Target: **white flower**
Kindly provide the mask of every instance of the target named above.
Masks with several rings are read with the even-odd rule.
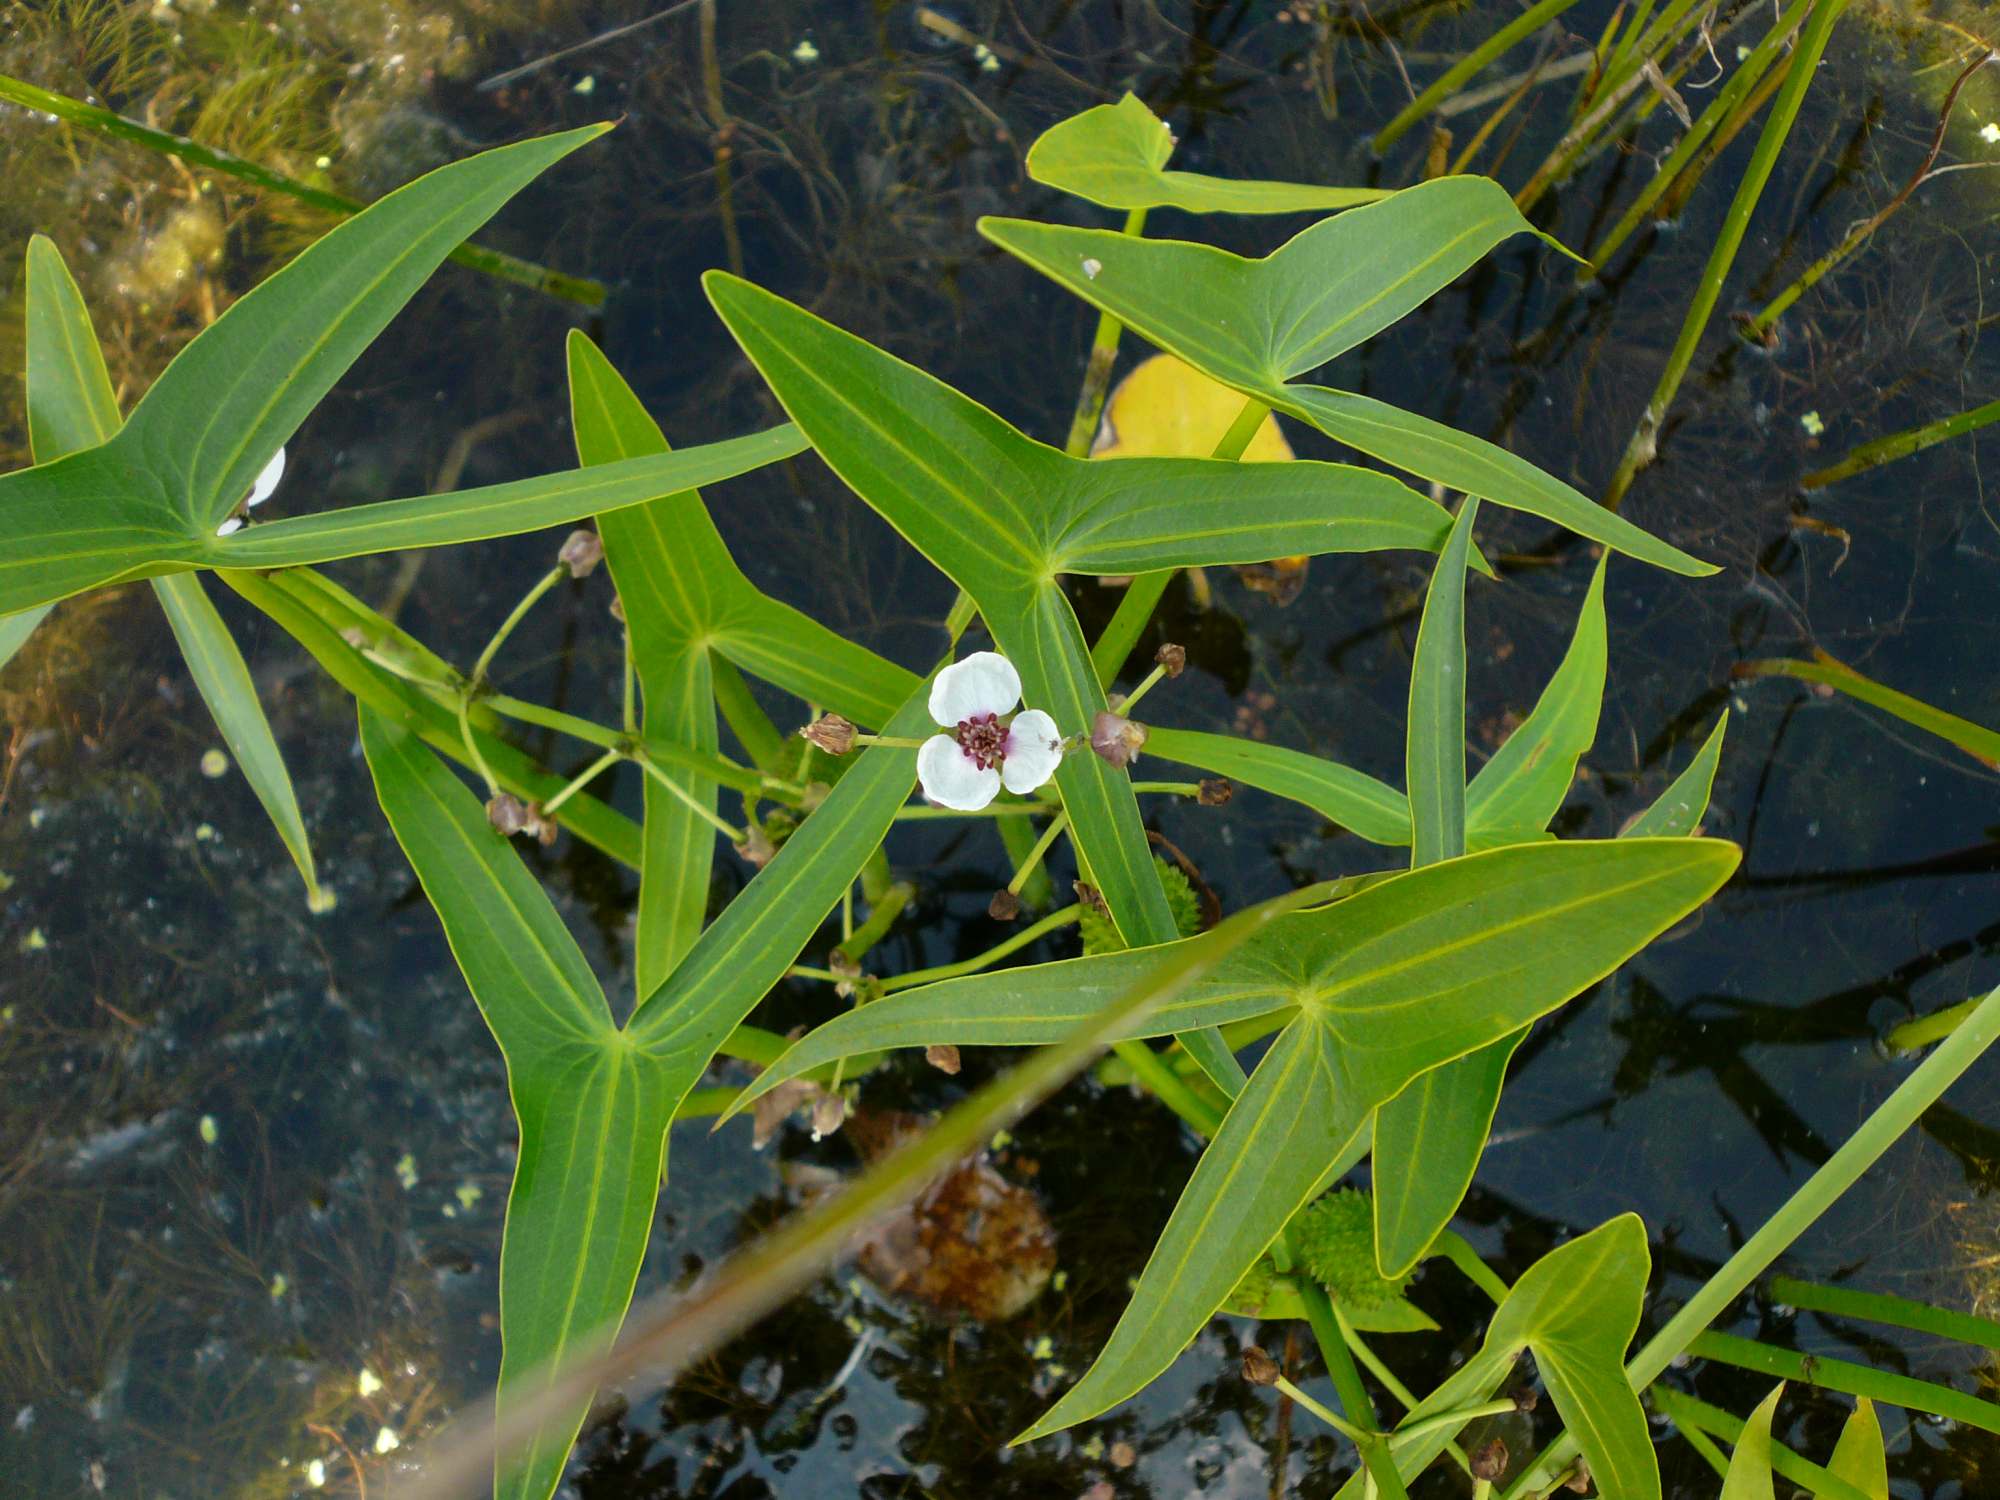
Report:
[[[940,671],[931,688],[928,707],[933,719],[948,732],[927,739],[918,752],[918,777],[925,796],[934,803],[959,811],[977,811],[989,805],[1001,787],[1020,795],[1036,790],[1052,777],[1062,757],[1061,738],[1052,716],[1038,709],[1025,710],[1004,723],[1021,698],[1021,681],[1013,665],[996,652],[978,652]]]
[[[282,446],[255,479],[252,489],[240,507],[222,522],[217,531],[217,536],[227,536],[241,529],[245,523],[245,512],[265,502],[275,491],[281,481],[285,466],[285,454]]]

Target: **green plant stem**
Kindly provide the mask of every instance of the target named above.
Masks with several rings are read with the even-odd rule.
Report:
[[[1914,1051],[1949,1036],[1982,1002],[1976,997],[1901,1023],[1890,1030],[1884,1040],[1889,1049],[1900,1052]]]
[[[1090,452],[1116,360],[1123,329],[1122,323],[1108,311],[1100,315],[1093,338],[1083,382],[1064,449],[1071,457],[1086,457]],[[1122,232],[1133,237],[1142,236],[1148,211],[1144,208],[1129,210]]]
[[[747,840],[747,831],[732,825],[662,770],[650,756],[640,755],[634,758],[646,775],[650,776],[664,789],[734,844],[744,844]],[[607,752],[607,759],[615,757],[619,752]]]
[[[1626,1375],[1634,1390],[1645,1391],[1700,1334],[1928,1110],[1957,1078],[1977,1060],[2000,1035],[2000,987],[1986,995],[1972,1015],[1915,1068],[1793,1196],[1773,1214],[1626,1364]],[[1508,1490],[1508,1500],[1516,1500],[1569,1462],[1578,1451],[1572,1438],[1565,1433]]]
[[[1280,1393],[1356,1444],[1357,1448],[1366,1446],[1371,1441],[1370,1434],[1358,1428],[1299,1388],[1287,1377],[1281,1375],[1272,1383]]]
[[[455,710],[458,728],[468,762],[479,774],[486,788],[486,796],[489,801],[500,794],[499,782],[486,760],[473,733],[470,721],[471,694],[463,689],[457,694]]]
[[[1818,489],[1980,428],[2000,419],[2000,398],[1971,409],[1859,445],[1834,464],[1808,473],[1799,480],[1801,488],[1808,490]]]
[[[545,814],[553,814],[566,802],[603,772],[625,758],[620,750],[614,749],[606,751],[550,798],[542,804],[541,811]]]
[[[1167,1062],[1160,1054],[1143,1040],[1128,1039],[1114,1044],[1111,1051],[1130,1068],[1131,1078],[1152,1093],[1204,1137],[1212,1138],[1221,1125],[1223,1113],[1198,1093]]]
[[[1378,157],[1415,124],[1451,96],[1470,78],[1529,34],[1571,7],[1577,0],[1541,0],[1481,42],[1418,95],[1372,138],[1372,149]]]
[[[1689,1354],[1785,1380],[1854,1395],[1940,1416],[1986,1432],[2000,1432],[2000,1406],[1945,1386],[1852,1362],[1777,1348],[1749,1339],[1709,1330],[1692,1340]]]
[[[896,920],[916,894],[915,887],[907,881],[896,881],[871,902],[869,915],[834,951],[854,965],[886,936]]]
[[[1165,675],[1166,669],[1164,665],[1156,664],[1148,674],[1117,707],[1115,711],[1129,717],[1130,710],[1136,707],[1139,702]]]
[[[711,653],[711,681],[718,709],[753,764],[766,773],[775,772],[783,752],[784,740],[755,698],[743,676],[733,663],[715,653]]]
[[[1478,1287],[1497,1307],[1506,1297],[1511,1289],[1483,1260],[1469,1243],[1455,1231],[1447,1229],[1440,1234],[1433,1248]]]
[[[1044,860],[1057,839],[1069,825],[1067,812],[1059,812],[1025,854],[1006,887],[1008,893],[1018,896],[1023,887],[1041,870]]]
[[[566,565],[557,565],[532,586],[503,621],[477,658],[467,677],[468,684],[476,691],[485,681],[491,664],[509,637],[538,601],[569,573]]]
[[[1323,1286],[1310,1275],[1300,1275],[1296,1281],[1300,1298],[1336,1391],[1351,1420],[1372,1437],[1380,1431],[1377,1415],[1342,1331],[1331,1300]]]
[[[285,195],[338,216],[352,216],[368,205],[301,182],[261,165],[142,124],[95,105],[54,93],[0,74],[0,99],[56,117],[103,137],[130,144]],[[452,251],[450,259],[475,271],[595,310],[603,307],[608,292],[601,282],[560,272],[468,241]]]
[[[624,637],[622,659],[621,724],[626,734],[635,736],[639,732],[636,692],[636,663],[628,631]]]
[[[1950,743],[1987,768],[2000,770],[2000,733],[1933,706],[1864,676],[1822,651],[1815,651],[1814,660],[1766,659],[1738,663],[1732,670],[1732,677],[1740,679],[1782,676],[1831,688]]]
[[[1414,1410],[1420,1403],[1419,1398],[1397,1377],[1392,1369],[1377,1355],[1336,1304],[1335,1315],[1344,1340],[1357,1359],[1397,1401],[1407,1411]],[[1446,1451],[1461,1470],[1469,1474],[1471,1461],[1457,1441],[1453,1440],[1446,1444]]]
[[[1698,1428],[1684,1425],[1679,1429],[1683,1437],[1719,1478],[1726,1477],[1728,1470],[1728,1457],[1715,1442]]]
[[[1102,687],[1109,687],[1140,637],[1173,576],[1172,568],[1137,574],[1130,581],[1112,617],[1091,650],[1092,663]],[[1256,434],[1270,410],[1266,404],[1251,397],[1245,404],[1211,454],[1216,459],[1238,460]]]
[[[1749,221],[1801,106],[1833,28],[1845,8],[1846,0],[1816,0],[1803,29],[1786,79],[1758,141],[1749,166],[1734,195],[1678,337],[1660,379],[1643,412],[1603,498],[1606,507],[1616,512],[1636,474],[1655,459],[1660,428],[1696,351],[1748,227]]]
[[[1462,1409],[1435,1414],[1407,1427],[1400,1427],[1387,1434],[1392,1449],[1437,1431],[1447,1429],[1458,1429],[1484,1418],[1513,1413],[1519,1409],[1512,1400],[1497,1400]]]

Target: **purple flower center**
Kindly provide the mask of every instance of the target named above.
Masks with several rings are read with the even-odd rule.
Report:
[[[956,731],[956,739],[963,753],[982,771],[989,769],[1000,760],[1006,748],[1008,732],[993,713],[970,716],[960,721]]]

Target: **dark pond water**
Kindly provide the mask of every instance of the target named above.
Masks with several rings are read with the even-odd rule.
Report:
[[[315,917],[240,777],[201,774],[214,734],[142,589],[67,606],[0,679],[8,736],[0,799],[0,1491],[11,1497],[360,1494],[496,1369],[495,1264],[513,1137],[500,1061],[371,798],[348,703],[287,640],[224,599],[272,708],[338,909]],[[1655,1237],[1654,1320],[1789,1194],[1906,1073],[1877,1044],[1887,1025],[2000,982],[1996,776],[1887,718],[1777,682],[1731,686],[1733,662],[1820,647],[1969,718],[2000,724],[2000,532],[1973,437],[1799,500],[1796,477],[1861,441],[1990,397],[2000,358],[1983,332],[1995,197],[1984,171],[1939,177],[1863,253],[1801,302],[1768,356],[1710,337],[1629,514],[1727,568],[1706,582],[1613,565],[1611,701],[1560,830],[1604,835],[1659,791],[1720,713],[1731,720],[1710,828],[1746,846],[1745,869],[1699,919],[1542,1027],[1521,1054],[1463,1226],[1510,1276],[1562,1237],[1636,1209]],[[469,147],[606,117],[622,123],[502,215],[491,241],[614,285],[594,330],[678,443],[766,422],[772,405],[699,296],[697,272],[725,262],[931,369],[1042,437],[1065,430],[1092,319],[975,237],[981,212],[1106,221],[1025,181],[1020,153],[1048,122],[1134,87],[1171,117],[1190,168],[1327,182],[1410,181],[1422,143],[1371,165],[1365,137],[1406,98],[1389,41],[1420,83],[1504,18],[1502,8],[1343,7],[1329,42],[1279,4],[943,0],[934,10],[993,43],[992,61],[896,4],[724,3],[715,36],[733,157],[733,238],[720,215],[698,17],[689,11],[490,91],[477,83],[659,7],[369,4],[0,7],[0,65],[134,112],[262,67],[257,86],[207,123],[272,158],[370,192]],[[1347,1472],[1341,1451],[1230,1373],[1250,1325],[1216,1322],[1164,1381],[1096,1425],[1017,1451],[1003,1447],[1100,1345],[1195,1152],[1163,1110],[1077,1086],[1016,1132],[1059,1235],[1062,1280],[1020,1317],[994,1327],[932,1321],[842,1271],[680,1382],[596,1423],[567,1481],[575,1496],[984,1496],[1332,1494]],[[1602,488],[1670,344],[1750,142],[1727,150],[1683,218],[1583,298],[1547,251],[1514,245],[1333,372],[1340,382],[1496,437],[1589,492]],[[460,459],[466,484],[568,464],[560,344],[571,309],[448,270],[299,434],[281,507],[419,492]],[[140,388],[176,344],[305,232],[281,210],[198,190],[155,163],[5,117],[0,256],[15,266],[30,228],[52,232],[80,271],[121,377]],[[1257,731],[1397,779],[1419,560],[1320,561],[1289,608],[1222,578],[1206,613],[1176,589],[1164,625],[1197,667],[1153,704],[1163,721]],[[1946,81],[1926,32],[1878,13],[1847,19],[1742,251],[1722,312],[1752,306],[1901,184],[1924,153]],[[1793,1273],[1983,1309],[1994,1296],[1996,1069],[1979,1067],[1788,1258]],[[710,497],[724,534],[757,583],[907,663],[934,649],[951,588],[810,460],[734,482]],[[1470,598],[1474,748],[1487,753],[1554,666],[1590,573],[1586,552],[1489,506],[1481,539],[1514,562]],[[764,1153],[697,1125],[680,1129],[641,1292],[685,1279],[786,1209],[785,1161],[844,1167],[850,1148],[793,1131]],[[1169,805],[1156,821],[1232,906],[1384,858],[1292,805],[1244,793],[1225,811]],[[890,847],[920,899],[872,961],[886,973],[978,952],[996,937],[983,906],[1007,867],[992,836],[913,824]],[[555,594],[509,650],[510,692],[614,717],[619,659],[602,581]],[[547,561],[554,536],[427,557],[401,619],[463,662]],[[568,839],[534,861],[613,990],[628,981],[634,877]],[[1991,1375],[1959,1346],[1880,1336],[1751,1300],[1738,1330],[1975,1389]],[[1885,1407],[1898,1496],[1990,1495],[1991,1437]],[[1579,242],[1634,193],[1674,138],[1665,113],[1548,205],[1550,228]],[[1481,1307],[1442,1272],[1414,1293],[1454,1332],[1397,1342],[1390,1357],[1416,1381],[1476,1341]],[[1567,84],[1539,93],[1481,162],[1516,186],[1563,128]],[[1266,250],[1304,222],[1159,217],[1153,229]],[[873,1105],[940,1107],[959,1086],[914,1066],[870,1079]],[[1846,1403],[1798,1396],[1784,1408],[1788,1440],[1824,1456]],[[1697,1363],[1672,1378],[1710,1401],[1747,1411],[1762,1379]],[[1997,96],[1971,90],[1945,160],[1982,161]],[[826,1014],[825,992],[803,984],[774,994],[758,1019],[780,1029]],[[1662,1442],[1671,1495],[1708,1496],[1716,1483],[1684,1442]],[[335,570],[375,601],[408,582],[379,558]],[[1611,7],[1585,0],[1565,20],[1594,39]],[[1089,625],[1113,602],[1094,586],[1075,596]],[[20,461],[19,387],[0,415]],[[724,858],[718,902],[746,875]]]

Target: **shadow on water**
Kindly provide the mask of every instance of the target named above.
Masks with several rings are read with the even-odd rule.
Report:
[[[64,607],[0,679],[0,1079],[0,1468],[9,1496],[356,1493],[497,1366],[495,1258],[513,1145],[502,1068],[368,790],[346,701],[261,621],[231,611],[285,745],[339,909],[316,920],[241,783],[201,774],[210,733],[153,611],[97,598]],[[1770,352],[1710,338],[1628,513],[1727,569],[1701,583],[1613,565],[1611,699],[1560,831],[1605,835],[1657,793],[1721,713],[1732,721],[1710,828],[1747,845],[1744,872],[1701,917],[1541,1028],[1522,1052],[1464,1223],[1507,1273],[1608,1214],[1635,1208],[1656,1234],[1653,1319],[1724,1258],[1908,1070],[1876,1044],[1890,1024],[2000,982],[1996,777],[1856,706],[1785,683],[1731,683],[1733,662],[1823,645],[1868,673],[1981,722],[2000,722],[1991,630],[2000,534],[1972,437],[1804,497],[1796,479],[1863,440],[1983,400],[1997,372],[1982,335],[1994,182],[1974,170],[1944,177],[1787,317]],[[1185,167],[1328,182],[1407,181],[1422,153],[1372,162],[1366,136],[1500,13],[1447,6],[1035,1],[721,5],[710,54],[695,10],[481,86],[662,7],[530,0],[365,0],[340,7],[59,0],[0,6],[0,69],[142,114],[302,176],[368,195],[475,146],[601,118],[621,126],[502,216],[494,242],[614,286],[594,332],[680,443],[769,419],[772,403],[699,296],[698,271],[727,264],[914,360],[1044,437],[1066,427],[1092,320],[975,236],[982,212],[1106,222],[1026,180],[1021,153],[1048,122],[1133,87],[1173,120]],[[1029,1119],[1001,1169],[1040,1191],[1059,1239],[1058,1275],[1025,1314],[993,1326],[923,1314],[847,1269],[654,1399],[594,1414],[569,1482],[581,1496],[1332,1495],[1347,1473],[1340,1449],[1231,1374],[1251,1326],[1218,1321],[1146,1396],[1063,1439],[1005,1447],[1101,1344],[1194,1153],[1164,1112],[1079,1086]],[[1603,486],[1666,353],[1749,142],[1737,141],[1671,226],[1639,236],[1586,293],[1541,249],[1511,246],[1337,370],[1339,382],[1499,439],[1590,493]],[[300,433],[287,486],[334,504],[567,463],[558,305],[447,272]],[[80,271],[128,401],[196,329],[319,225],[302,211],[8,114],[0,254],[47,229]],[[1425,570],[1407,557],[1318,560],[1289,608],[1224,578],[1205,610],[1177,583],[1151,636],[1190,647],[1161,716],[1318,750],[1398,781],[1406,675]],[[1760,210],[1722,314],[1753,307],[1897,185],[1923,153],[1941,93],[1916,23],[1850,19]],[[1978,1069],[1787,1260],[1793,1273],[1986,1308],[2000,1295],[1994,1063]],[[732,483],[716,520],[756,583],[907,663],[930,649],[952,590],[810,458]],[[1591,559],[1528,517],[1485,518],[1506,579],[1469,597],[1475,751],[1489,754],[1532,702],[1566,640]],[[848,1167],[852,1148],[791,1129],[765,1150],[682,1126],[641,1291],[683,1281],[795,1203],[800,1172]],[[1227,810],[1169,804],[1154,820],[1232,906],[1382,859],[1295,806],[1243,792]],[[913,824],[891,847],[919,898],[874,960],[890,971],[966,957],[995,939],[984,905],[1007,868],[990,834]],[[554,542],[543,537],[337,571],[432,642],[484,639]],[[517,638],[509,691],[615,717],[618,644],[590,584],[562,588]],[[1958,1384],[1990,1381],[1961,1351],[1752,1300],[1737,1331]],[[628,974],[633,878],[572,841],[529,855],[604,974]],[[1888,1424],[1899,1495],[1979,1495],[1993,1439],[1924,1418]],[[1657,121],[1537,210],[1553,233],[1588,243],[1673,140]],[[993,1063],[972,1057],[962,1080],[899,1064],[869,1078],[870,1108],[938,1108]],[[1560,131],[1563,91],[1545,90],[1483,163],[1514,184]],[[1262,253],[1300,224],[1162,215],[1152,228]],[[1747,1410],[1760,1378],[1700,1362],[1674,1377],[1707,1401]],[[1845,1408],[1834,1398],[1787,1403],[1788,1441],[1823,1455]],[[1477,1295],[1436,1271],[1414,1293],[1449,1329],[1481,1326]],[[7,462],[21,461],[17,296],[5,311]],[[827,1014],[824,991],[792,983],[759,1016],[780,1030]],[[1414,1376],[1470,1342],[1436,1334],[1389,1345],[1390,1362]],[[1682,1443],[1662,1445],[1672,1496],[1708,1496],[1714,1480]],[[1608,3],[1569,11],[1567,50],[1603,28]],[[1073,591],[1088,629],[1116,603],[1094,583]],[[1955,161],[1993,151],[1970,129],[1951,138]],[[748,873],[718,863],[719,903]]]

